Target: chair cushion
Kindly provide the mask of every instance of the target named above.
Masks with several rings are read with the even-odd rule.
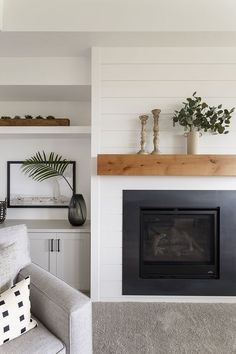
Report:
[[[30,307],[30,277],[27,277],[0,295],[0,345],[5,345],[3,344],[27,332],[37,326],[37,322],[31,318]]]
[[[65,354],[66,352],[64,344],[56,337],[50,332],[40,323],[38,319],[36,319],[38,326],[21,336],[15,339],[0,346],[0,354],[33,354],[57,354],[55,353]]]
[[[6,285],[7,283],[7,288],[16,282],[17,274],[18,276],[19,271],[31,262],[29,251],[29,244],[27,232],[27,229],[25,225],[19,225],[0,229],[0,249],[1,255],[0,280],[0,293],[6,289]]]

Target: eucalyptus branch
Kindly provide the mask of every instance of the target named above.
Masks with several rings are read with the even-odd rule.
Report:
[[[194,92],[191,98],[186,99],[187,102],[183,102],[183,107],[178,111],[176,110],[172,119],[173,121],[173,125],[174,127],[177,123],[182,126],[186,132],[191,132],[195,130],[207,132],[208,131],[215,134],[226,134],[229,132],[227,129],[230,125],[230,120],[235,109],[235,108],[229,109],[222,109],[222,105],[214,106],[210,106],[205,102],[203,102],[201,97],[196,96],[196,92]]]

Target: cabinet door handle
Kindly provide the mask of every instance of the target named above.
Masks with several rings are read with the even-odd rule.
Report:
[[[60,239],[58,239],[57,242],[57,252],[60,252]]]
[[[50,252],[54,252],[54,248],[53,246],[54,240],[53,239],[50,239]]]

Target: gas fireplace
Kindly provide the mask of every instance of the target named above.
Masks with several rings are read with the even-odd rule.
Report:
[[[141,226],[140,239],[140,276],[144,278],[218,278],[218,219],[219,210],[189,209],[140,209],[140,222]]]
[[[236,191],[123,191],[123,294],[132,295],[236,295],[236,257],[233,248],[236,248]]]

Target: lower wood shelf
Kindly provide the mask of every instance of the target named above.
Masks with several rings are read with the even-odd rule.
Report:
[[[99,154],[97,160],[97,175],[115,175],[138,176],[236,176],[236,155],[140,155],[126,154],[128,155],[120,154]]]

